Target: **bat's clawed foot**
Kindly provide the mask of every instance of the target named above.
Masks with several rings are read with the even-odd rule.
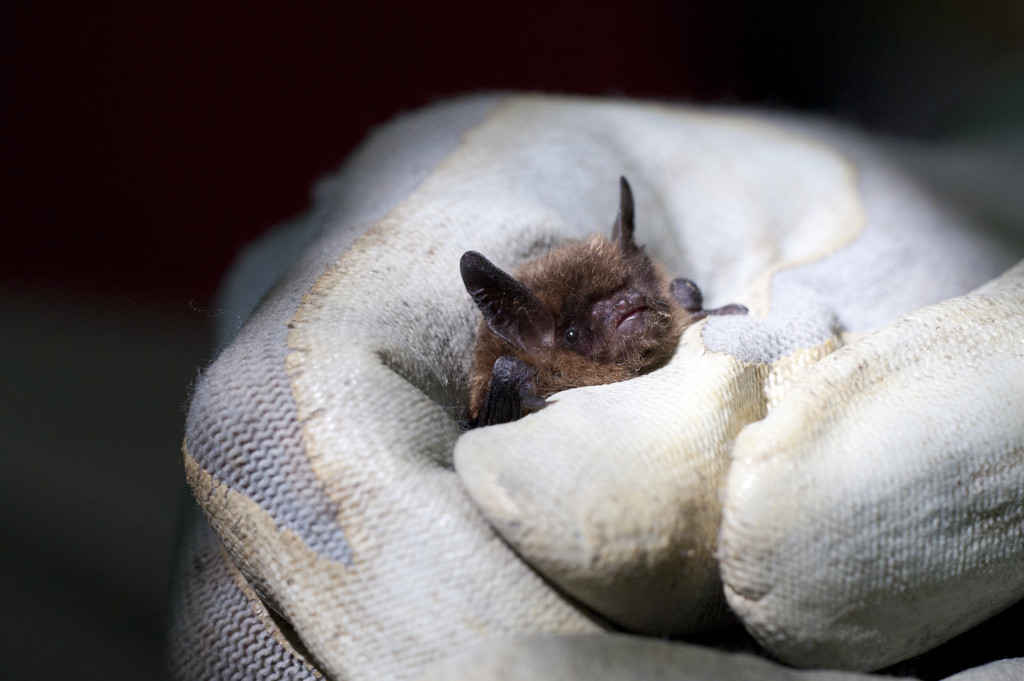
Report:
[[[690,322],[696,322],[707,316],[734,315],[748,314],[748,308],[739,304],[729,304],[721,307],[708,310],[703,309],[703,296],[698,286],[693,282],[684,278],[677,278],[670,283],[670,290],[673,296],[684,310],[690,313]]]
[[[708,310],[703,309],[696,312],[692,313],[690,318],[691,322],[696,322],[708,316],[743,315],[748,314],[748,308],[739,304],[730,304],[721,307]]]
[[[710,310],[705,311],[707,315],[746,315],[749,311],[746,306],[739,304],[729,304],[724,306]]]

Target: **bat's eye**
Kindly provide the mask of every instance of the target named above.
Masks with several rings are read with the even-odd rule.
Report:
[[[578,341],[579,337],[579,333],[576,328],[570,327],[564,333],[563,337],[565,342],[570,345],[574,345]]]

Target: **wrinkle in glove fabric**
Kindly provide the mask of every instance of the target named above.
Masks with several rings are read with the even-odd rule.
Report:
[[[197,501],[226,551],[193,546],[201,566],[179,592],[193,605],[175,621],[197,647],[218,638],[197,598],[223,599],[246,629],[284,652],[225,663],[217,675],[244,668],[270,680],[317,669],[333,679],[410,679],[462,650],[524,636],[617,639],[601,632],[609,623],[645,634],[682,634],[719,626],[736,616],[774,654],[794,665],[871,669],[937,645],[974,621],[941,609],[984,617],[1020,599],[1022,547],[1013,501],[1021,499],[1020,395],[1011,390],[1020,360],[1020,268],[962,298],[1009,268],[1012,258],[981,236],[976,223],[928,196],[860,135],[794,121],[619,101],[509,95],[464,98],[409,115],[376,132],[336,176],[320,184],[313,209],[272,243],[297,259],[282,263],[257,250],[228,288],[228,309],[247,319],[196,386],[186,430],[185,468]],[[688,330],[669,366],[637,380],[563,392],[543,411],[511,424],[461,433],[469,352],[477,315],[458,275],[458,258],[467,248],[489,253],[507,270],[564,240],[607,231],[620,174],[630,177],[636,195],[639,239],[673,276],[687,276],[702,286],[709,307],[735,300],[751,307],[749,318],[711,318]],[[698,650],[722,668],[722,679],[750,678],[742,660],[724,653]],[[863,637],[896,621],[902,636]],[[948,365],[963,343],[973,349],[959,365]],[[279,616],[257,616],[256,595]],[[759,659],[783,679],[798,673]]]
[[[1024,262],[969,295],[918,310],[824,359],[808,370],[769,417],[745,430],[738,438],[729,475],[721,541],[722,568],[729,601],[751,631],[782,659],[801,666],[879,667],[902,660],[967,629],[1024,597],[1024,465]]]

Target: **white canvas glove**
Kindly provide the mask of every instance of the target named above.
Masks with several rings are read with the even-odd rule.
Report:
[[[694,665],[711,665],[718,678],[855,678],[851,676],[801,676],[777,664],[603,632],[607,621],[638,633],[684,635],[738,619],[770,652],[791,665],[871,670],[928,650],[1024,596],[1024,265],[984,236],[981,225],[929,196],[866,138],[826,126],[654,104],[532,96],[490,96],[461,99],[406,117],[377,132],[336,177],[321,184],[313,210],[239,268],[226,307],[246,316],[272,280],[277,282],[195,387],[185,441],[185,467],[196,498],[227,554],[197,528],[176,622],[178,657],[205,650],[177,664],[178,677],[199,676],[224,661],[299,679],[319,668],[335,679],[415,679],[434,664],[434,678],[482,679],[495,659],[559,659],[565,670],[584,669],[595,648],[610,651],[605,679],[697,678]],[[636,380],[563,392],[545,409],[514,423],[462,433],[468,360],[477,313],[458,275],[459,256],[472,248],[508,270],[562,240],[609,230],[621,174],[630,178],[637,201],[637,238],[670,274],[698,282],[710,307],[735,300],[751,308],[749,317],[712,317],[689,329],[669,366]],[[663,676],[643,671],[653,649]],[[599,678],[566,670],[550,678]]]

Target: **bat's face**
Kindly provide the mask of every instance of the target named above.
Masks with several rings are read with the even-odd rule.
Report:
[[[488,329],[513,347],[517,354],[535,366],[557,363],[568,368],[567,354],[581,356],[594,363],[624,365],[641,370],[652,356],[662,357],[673,348],[678,340],[680,310],[672,297],[667,278],[633,240],[633,201],[628,185],[623,181],[620,211],[610,240],[599,236],[562,246],[519,269],[515,278],[493,265],[477,252],[464,253],[461,266],[464,283],[483,314]]]
[[[548,310],[553,322],[552,346],[565,351],[578,353],[596,362],[607,363],[634,363],[651,347],[663,342],[673,327],[671,297],[665,279],[647,256],[639,248],[623,253],[615,243],[595,237],[578,244],[573,244],[523,269],[519,274]]]

